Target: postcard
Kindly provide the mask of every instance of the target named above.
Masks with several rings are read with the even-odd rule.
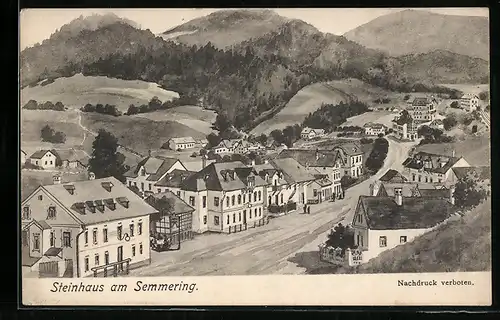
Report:
[[[132,305],[155,306],[452,306],[485,306],[491,304],[491,223],[489,17],[488,8],[447,8],[187,9],[22,9],[20,15],[20,164],[19,249],[23,306],[109,306]]]

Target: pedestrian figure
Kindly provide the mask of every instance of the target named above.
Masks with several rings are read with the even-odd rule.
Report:
[[[307,213],[306,209],[307,211],[307,206],[305,203],[303,207],[304,214],[305,214]]]
[[[308,214],[310,214],[310,206],[307,207]]]

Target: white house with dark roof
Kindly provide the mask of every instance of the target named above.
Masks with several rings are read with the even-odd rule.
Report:
[[[476,110],[479,105],[479,96],[473,93],[465,93],[460,99],[460,106],[465,110],[469,112],[472,112]]]
[[[386,196],[360,196],[355,211],[351,224],[354,232],[354,244],[363,251],[363,262],[366,262],[383,252],[404,243],[411,242],[416,237],[430,231],[456,214],[457,209],[454,205],[453,198],[404,197],[402,189],[397,189],[392,197]]]
[[[359,144],[354,142],[347,142],[336,145],[331,150],[336,153],[336,158],[341,159],[342,167],[341,176],[348,175],[354,178],[357,178],[363,174],[364,153]]]
[[[26,160],[26,156],[27,156],[26,152],[21,149],[20,152],[20,164],[23,165],[25,164]]]
[[[246,230],[253,227],[263,225],[266,217],[264,208],[266,182],[257,174],[253,168],[246,166],[240,161],[221,163],[212,163],[204,168],[181,181],[179,197],[195,209],[193,217],[193,232],[198,233],[203,233],[208,231],[226,233],[232,233]]]
[[[156,157],[148,156],[139,162],[136,167],[125,173],[127,187],[137,187],[139,191],[146,193],[155,193],[159,189],[154,186],[158,182],[167,174],[175,170],[187,170],[179,159],[173,158]]]
[[[302,129],[301,134],[301,138],[304,139],[308,140],[319,137],[323,137],[325,134],[325,130],[323,129],[318,129],[306,127]]]
[[[22,241],[22,267],[46,276],[63,277],[111,276],[126,273],[130,269],[150,263],[149,216],[157,211],[115,178],[111,177],[63,184],[57,183],[39,187],[21,203]]]
[[[403,110],[399,115],[394,118],[392,122],[393,126],[393,130],[396,137],[401,140],[406,140],[415,141],[418,135],[417,132],[418,126],[416,122],[407,110]]]
[[[59,156],[55,150],[39,150],[32,154],[29,158],[30,163],[37,166],[41,167],[45,169],[55,168],[56,167],[56,163]]]
[[[414,120],[421,122],[427,122],[432,121],[436,118],[437,110],[436,112],[437,100],[431,96],[430,98],[426,97],[415,97],[411,104],[407,109]]]
[[[437,184],[445,183],[449,178],[453,168],[464,167],[470,167],[470,164],[462,157],[456,157],[453,152],[452,156],[451,156],[422,152],[418,152],[412,156],[407,158],[403,163],[404,171],[403,169],[403,174],[410,182],[427,183],[439,183]]]
[[[192,137],[178,137],[174,138],[170,138],[168,141],[169,148],[172,150],[179,150],[188,149],[196,147],[197,143]]]
[[[387,128],[385,125],[378,123],[374,123],[370,122],[368,123],[367,123],[363,126],[364,130],[364,134],[367,135],[377,136],[380,134],[386,135]]]

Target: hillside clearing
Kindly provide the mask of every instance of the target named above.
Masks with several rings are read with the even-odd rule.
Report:
[[[356,126],[363,127],[363,125],[369,122],[380,123],[385,125],[390,128],[392,127],[392,121],[397,114],[389,111],[371,111],[373,112],[368,112],[346,119],[348,120],[341,125],[344,126]]]
[[[440,84],[440,86],[442,86],[461,91],[465,93],[473,93],[477,94],[483,91],[487,91],[491,90],[489,84]]]
[[[289,125],[301,124],[309,113],[312,113],[321,107],[322,104],[336,104],[353,100],[358,100],[373,106],[390,107],[401,104],[403,100],[404,94],[400,93],[391,92],[356,79],[344,79],[322,83],[317,83],[307,86],[299,91],[288,103],[285,107],[272,118],[261,123],[251,131],[256,135],[263,133],[267,134],[276,129],[282,129]],[[384,104],[375,103],[374,100],[388,98],[390,103]]]
[[[140,105],[141,104],[147,104],[152,97],[156,96],[162,101],[168,101],[174,98],[179,97],[178,93],[160,88],[157,84],[136,80],[125,80],[110,78],[103,76],[84,76],[80,73],[71,77],[65,78],[58,78],[54,82],[44,86],[28,87],[21,90],[21,107],[31,99],[41,102],[49,101],[54,102],[60,101],[66,106],[70,108],[79,108],[88,103],[93,104],[107,104],[116,105],[123,113],[127,110],[130,104]]]

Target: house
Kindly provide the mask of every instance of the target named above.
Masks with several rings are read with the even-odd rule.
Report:
[[[159,181],[154,184],[154,188],[155,192],[160,193],[164,193],[170,191],[174,193],[178,196],[180,196],[182,183],[185,179],[192,175],[198,171],[192,171],[175,169],[163,176]]]
[[[403,197],[415,197],[438,198],[444,198],[448,199],[450,196],[450,190],[446,188],[438,188],[434,185],[430,184],[420,184],[408,182],[400,183],[386,183],[378,181],[370,184],[370,196],[387,196],[391,197],[395,196],[397,190],[401,190]]]
[[[325,134],[325,130],[323,129],[317,129],[306,127],[302,129],[301,134],[301,138],[307,140],[311,140],[311,139],[319,137],[323,137]]]
[[[444,130],[444,125],[443,120],[439,119],[434,119],[429,125],[429,127],[436,129]]]
[[[208,140],[206,139],[199,139],[201,140],[197,140],[196,143],[199,147],[204,148],[208,145]]]
[[[379,178],[379,182],[380,181],[388,183],[404,183],[408,181],[409,180],[405,177],[399,172],[397,170],[389,169],[383,176]]]
[[[61,161],[61,167],[69,169],[83,169],[87,168],[88,164],[88,158],[86,154],[81,150],[76,150],[72,149],[70,150],[58,150],[57,152]]]
[[[342,190],[340,182],[342,175],[342,170],[343,160],[338,153],[331,150],[297,149],[286,149],[288,150],[283,150],[278,154],[277,158],[281,159],[286,158],[293,158],[308,171],[311,175],[322,174],[328,175],[328,179],[332,182],[332,193],[336,194],[337,199],[342,194]]]
[[[264,224],[266,214],[264,209],[266,182],[251,168],[246,166],[240,161],[221,163],[212,163],[198,172],[191,175],[182,181],[180,185],[180,197],[195,209],[193,217],[193,232],[202,233],[209,231],[223,233],[232,233],[246,230]]]
[[[471,93],[466,93],[461,97],[460,102],[460,107],[469,112],[472,112],[476,110],[479,105],[479,99],[478,95]]]
[[[250,143],[245,140],[238,140],[234,142],[232,146],[233,153],[238,154],[244,154],[248,153],[249,149],[249,148],[251,145]]]
[[[44,169],[48,169],[55,168],[57,164],[56,164],[59,160],[59,156],[57,152],[54,150],[39,150],[32,154],[29,158],[29,162],[33,165],[38,166]]]
[[[455,157],[454,153],[450,156],[421,152],[419,152],[408,158],[403,162],[404,169],[403,174],[410,182],[441,183],[445,183],[449,179],[452,172],[452,168],[461,167],[470,167],[470,164],[462,157]]]
[[[380,134],[385,135],[387,130],[386,126],[383,126],[385,125],[378,123],[374,123],[370,122],[368,123],[367,123],[363,126],[365,135],[377,136]]]
[[[412,117],[408,111],[404,110],[399,116],[395,117],[393,121],[392,120],[393,126],[393,130],[397,138],[401,140],[406,140],[415,141],[417,138],[417,128],[418,128],[417,124]]]
[[[194,171],[196,172],[201,170],[208,165],[217,161],[213,159],[209,160],[206,156],[200,156],[201,160],[189,161],[183,161],[182,163],[187,170],[190,171]]]
[[[229,140],[227,139],[223,139],[217,146],[212,149],[216,155],[217,154],[234,153],[236,148],[240,145],[241,140],[239,139],[233,139]]]
[[[361,176],[363,172],[364,155],[363,151],[358,143],[352,142],[347,142],[336,145],[331,150],[336,153],[336,158],[341,159],[340,163],[342,163],[341,176],[349,175],[353,178],[357,178]]]
[[[267,185],[266,190],[266,201],[265,205],[268,211],[269,215],[278,216],[288,213],[295,210],[300,206],[307,203],[308,195],[308,185],[315,180],[314,176],[310,174],[306,168],[292,158],[281,158],[268,161],[268,163],[253,166],[254,169],[263,179]]]
[[[193,237],[192,225],[194,208],[190,206],[176,195],[170,191],[159,193],[157,193],[146,198],[146,202],[157,210],[157,213],[152,214],[150,217],[150,235],[155,238],[161,238],[167,241],[170,245],[174,247],[184,241],[192,239]]]
[[[168,140],[168,144],[170,149],[173,150],[179,150],[194,148],[196,145],[196,141],[191,137],[178,137],[176,138],[172,138]]]
[[[394,196],[360,196],[355,211],[351,224],[354,232],[354,244],[363,250],[363,263],[377,256],[382,252],[411,241],[416,237],[428,232],[454,215],[457,211],[452,196],[448,199],[420,197],[404,197],[401,189],[397,189]]]
[[[433,121],[436,117],[436,112],[437,101],[434,97],[429,98],[425,97],[415,97],[411,104],[407,109],[410,115],[415,121],[422,122],[426,122]]]
[[[67,277],[81,277],[127,273],[131,269],[150,263],[149,218],[156,210],[145,202],[131,190],[113,177],[61,184],[56,180],[54,185],[40,186],[21,203],[22,243],[22,263],[24,268],[37,272],[42,276]]]
[[[315,180],[308,184],[308,189],[307,196],[308,194],[307,204],[316,204],[321,203],[325,201],[331,200],[333,196],[333,183],[328,177],[328,175],[318,174],[314,175]]]
[[[21,165],[24,165],[26,161],[26,156],[27,156],[26,152],[21,149],[20,152],[20,161]]]
[[[167,174],[176,169],[179,170],[186,170],[186,167],[176,158],[153,157],[149,155],[138,163],[136,167],[125,173],[126,184],[130,187],[136,187],[141,192],[149,192],[153,193],[155,184],[163,178]]]
[[[477,182],[481,183],[490,184],[491,180],[491,166],[475,166],[473,167],[454,167],[446,182],[452,185],[454,185],[460,180],[465,178],[469,178]]]

